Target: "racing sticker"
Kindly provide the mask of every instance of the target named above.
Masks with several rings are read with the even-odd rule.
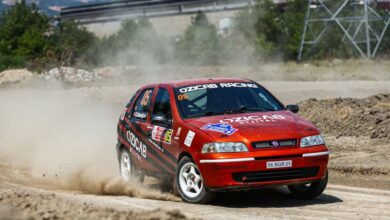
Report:
[[[235,133],[238,130],[231,125],[229,124],[213,124],[209,123],[201,128],[203,130],[213,131],[216,132],[221,133],[227,135],[231,135]]]
[[[175,140],[179,140],[179,136],[180,136],[182,128],[180,127],[179,127],[176,132],[176,134],[174,138]]]
[[[285,117],[281,115],[264,115],[260,116],[251,116],[237,117],[224,119],[220,120],[220,123],[226,124],[230,123],[249,124],[258,123],[271,122],[285,119]]]
[[[146,119],[147,115],[147,113],[145,112],[137,112],[137,111],[133,113],[133,115],[135,118],[142,119]]]
[[[191,147],[193,139],[194,139],[195,135],[195,133],[193,131],[189,130],[185,139],[184,144],[189,147]]]
[[[186,100],[190,99],[189,98],[188,94],[179,94],[177,97],[179,101]]]
[[[170,129],[168,130],[167,130],[164,136],[163,142],[169,144],[171,144],[172,136],[173,132],[174,131]]]
[[[167,144],[171,144],[171,142],[173,131],[172,129],[168,129],[163,127],[158,126],[154,126],[152,132],[152,140],[160,142],[163,142]]]
[[[182,128],[180,127],[177,129],[176,136],[180,136]]]
[[[256,84],[252,83],[219,83],[220,87],[223,88],[258,88],[258,86]]]
[[[195,91],[207,89],[226,88],[258,88],[258,86],[256,84],[252,83],[218,83],[216,84],[207,84],[197,85],[186,87],[181,88],[178,90],[182,93],[185,93]],[[184,97],[180,97],[182,101],[184,98]],[[179,98],[180,95],[178,97],[179,101],[180,100]]]
[[[207,89],[210,88],[208,89],[213,89],[218,88],[218,85],[216,84],[203,84],[201,85],[197,85],[181,88],[178,90],[182,93],[185,93],[195,91]]]
[[[127,134],[126,134],[128,142],[129,142],[133,150],[135,150],[138,154],[136,155],[141,155],[142,157],[146,159],[147,157],[147,148],[145,144],[140,140],[137,138],[135,134],[130,131],[127,131]],[[141,159],[139,156],[138,159]],[[132,151],[131,148],[130,150]]]
[[[143,106],[147,106],[149,102],[151,93],[152,93],[152,90],[148,90],[146,91],[145,91],[144,95],[141,101],[141,105]]]

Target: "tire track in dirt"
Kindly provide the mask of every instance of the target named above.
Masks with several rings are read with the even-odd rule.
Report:
[[[0,204],[17,204],[17,208],[23,211],[26,216],[41,216],[40,212],[30,210],[39,205],[40,209],[45,210],[43,214],[50,218],[55,215],[60,218],[74,216],[90,219],[94,217],[111,217],[116,216],[124,220],[126,215],[136,219],[150,219],[154,218],[169,219],[184,219],[188,218],[215,219],[278,219],[282,218],[307,219],[389,219],[390,213],[390,191],[330,185],[323,195],[316,199],[307,201],[290,199],[283,187],[276,190],[265,189],[252,192],[221,194],[219,199],[210,205],[197,205],[180,202],[162,201],[122,196],[103,196],[87,194],[83,194],[76,192],[46,190],[23,186],[7,182],[1,182],[0,193]],[[69,207],[80,207],[77,211],[69,210]],[[26,197],[37,197],[41,199],[26,199]],[[55,207],[56,211],[50,211]],[[29,201],[29,203],[20,201]]]

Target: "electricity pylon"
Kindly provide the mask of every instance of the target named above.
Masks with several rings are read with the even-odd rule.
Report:
[[[390,21],[390,0],[309,0],[305,17],[304,26],[298,58],[298,61],[301,61],[305,53],[320,43],[325,36],[335,34],[329,30],[332,25],[337,27],[342,33],[340,42],[348,41],[357,52],[364,58],[374,58],[389,27]]]

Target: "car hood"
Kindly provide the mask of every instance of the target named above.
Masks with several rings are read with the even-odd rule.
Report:
[[[242,141],[247,142],[267,140],[273,140],[294,139],[306,136],[318,134],[319,132],[312,123],[305,120],[299,116],[289,111],[276,111],[272,112],[262,112],[238,114],[233,114],[217,116],[211,116],[184,120],[189,124],[210,136],[216,141]]]

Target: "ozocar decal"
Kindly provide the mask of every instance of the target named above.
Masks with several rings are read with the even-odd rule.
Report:
[[[135,150],[138,156],[140,155],[144,158],[146,159],[147,157],[147,146],[134,135],[131,131],[127,131],[127,139],[129,142],[133,150]],[[141,159],[139,156],[138,159]]]
[[[181,88],[178,90],[182,93],[185,93],[195,91],[206,89],[211,88],[209,89],[218,88],[218,85],[214,84],[204,84],[202,85],[197,85]]]
[[[223,124],[232,123],[246,124],[257,123],[272,122],[278,120],[284,120],[285,118],[284,116],[280,115],[262,115],[260,116],[253,116],[237,117],[224,119],[220,120],[220,123],[225,123]]]
[[[240,83],[234,82],[232,83],[224,83],[210,84],[206,84],[196,85],[185,87],[179,89],[180,93],[184,93],[201,90],[207,89],[226,88],[258,88],[258,86],[256,84],[252,83]],[[183,101],[184,97],[181,97],[182,99]],[[179,97],[178,95],[178,99],[180,100]]]

